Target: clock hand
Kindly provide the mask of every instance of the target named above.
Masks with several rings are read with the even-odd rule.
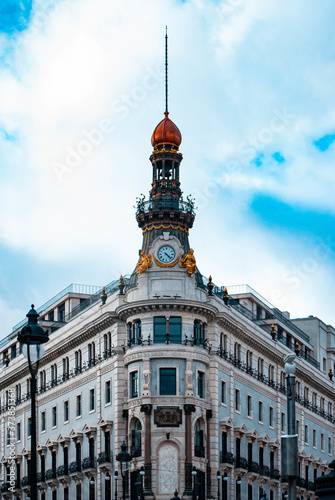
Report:
[[[167,257],[170,258],[170,256],[165,252],[164,252]]]

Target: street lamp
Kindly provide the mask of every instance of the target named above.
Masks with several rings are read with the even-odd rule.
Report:
[[[193,500],[196,500],[196,493],[195,489],[196,483],[196,479],[197,471],[195,466],[194,465],[192,469],[193,483],[193,489],[192,496]]]
[[[144,500],[144,496],[143,481],[145,475],[145,471],[143,466],[142,465],[140,469],[141,483],[141,489],[140,500]]]
[[[288,500],[296,500],[296,485],[298,473],[298,436],[295,431],[296,424],[295,409],[295,373],[296,367],[294,362],[297,354],[291,353],[284,358],[287,389],[287,435],[281,436],[282,460],[282,476],[288,476]]]
[[[48,333],[38,323],[38,319],[39,315],[32,304],[31,309],[27,314],[28,322],[18,334],[18,341],[25,346],[23,354],[27,357],[29,369],[31,377],[31,472],[30,482],[31,490],[30,500],[37,500],[37,445],[36,438],[37,434],[36,423],[36,394],[37,390],[36,383],[36,378],[38,371],[39,360],[40,360],[44,353],[44,347],[41,345],[49,340]]]
[[[217,475],[218,487],[218,500],[220,500],[220,484],[221,476],[220,471],[217,471]]]
[[[118,462],[120,462],[120,466],[122,479],[123,495],[123,500],[125,500],[125,474],[123,473],[123,469],[122,464],[125,463],[129,462],[132,460],[132,456],[127,452],[127,446],[125,442],[123,442],[121,446],[121,452],[115,457]]]
[[[118,476],[118,472],[116,469],[114,473],[115,487],[115,492],[114,496],[115,500],[117,500],[117,484]]]

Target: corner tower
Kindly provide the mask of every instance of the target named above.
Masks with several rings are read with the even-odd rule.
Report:
[[[182,138],[178,128],[169,117],[169,113],[165,110],[165,117],[156,127],[152,135],[151,142],[154,149],[150,157],[152,168],[152,183],[148,201],[143,194],[137,201],[136,218],[139,226],[142,230],[143,236],[142,250],[146,255],[153,240],[158,236],[168,231],[180,241],[186,254],[190,251],[188,238],[189,230],[193,225],[195,216],[194,207],[194,200],[189,196],[184,201],[180,185],[180,165],[183,157],[179,150]]]

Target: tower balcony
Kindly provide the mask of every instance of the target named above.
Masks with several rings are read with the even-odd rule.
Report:
[[[177,196],[165,195],[167,196],[161,195],[159,197],[146,200],[144,196],[137,199],[136,212],[136,217],[139,227],[143,227],[152,224],[167,223],[181,225],[187,228],[192,228],[195,216],[195,211],[194,200],[188,196],[186,201]]]

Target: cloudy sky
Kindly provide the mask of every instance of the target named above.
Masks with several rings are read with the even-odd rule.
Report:
[[[334,190],[335,124],[335,33],[333,25],[335,5],[331,0],[316,2],[312,0],[184,0],[7,0],[0,5],[0,289],[0,337],[9,334],[13,325],[23,319],[32,302],[38,307],[71,283],[105,285],[122,274],[130,273],[136,264],[142,236],[134,218],[136,196],[149,191],[151,179],[150,138],[155,125],[164,117],[164,37],[166,24],[169,32],[169,115],[182,131],[182,185],[185,195],[192,193],[198,202],[197,219],[189,237],[201,272],[220,286],[247,283],[277,307],[291,312],[291,317],[302,317],[312,314],[335,326],[333,285],[335,280]]]

